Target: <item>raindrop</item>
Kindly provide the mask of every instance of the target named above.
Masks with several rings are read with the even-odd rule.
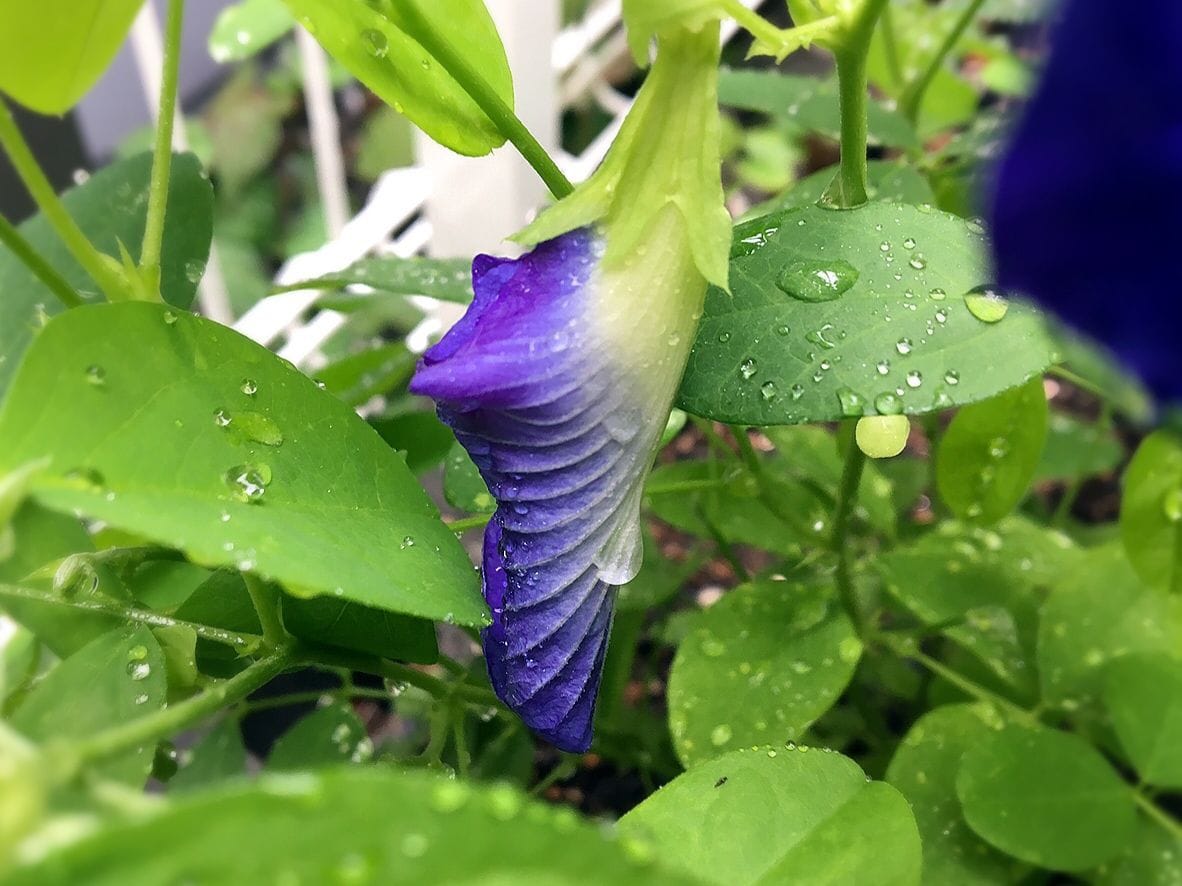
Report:
[[[903,240],[903,244],[904,248],[910,250],[915,248],[916,244],[916,240],[912,237],[908,237]]]
[[[805,394],[805,388],[799,384],[795,384],[789,389],[793,400],[799,400]]]
[[[724,343],[728,342],[731,338],[731,333],[725,331],[718,334],[718,340],[720,343]]]
[[[226,485],[230,487],[236,499],[245,503],[256,503],[261,501],[272,478],[272,474],[269,466],[262,464],[242,464],[231,468],[226,472],[223,479]]]
[[[171,326],[176,324],[178,317],[176,313],[170,310],[166,310],[163,315],[164,324]]]
[[[860,416],[863,414],[865,402],[863,397],[849,387],[844,387],[838,390],[837,395],[841,409],[843,415],[849,417]]]
[[[881,415],[895,415],[902,412],[903,404],[900,398],[892,392],[884,392],[876,397],[873,404],[876,411]]]
[[[145,693],[139,693],[133,700],[135,705],[139,706],[147,703],[149,699],[149,695]]]
[[[947,370],[944,375],[944,380],[946,384],[954,386],[959,384],[960,378],[959,373],[954,370]]]
[[[787,336],[791,332],[791,328],[786,324],[782,324],[777,326],[775,330],[778,335],[783,336]]]
[[[853,266],[843,260],[823,261],[814,260],[792,262],[784,268],[777,279],[777,286],[788,295],[801,301],[815,303],[838,299],[858,281],[859,273]]]
[[[985,233],[985,227],[982,219],[974,217],[972,217],[965,220],[965,226],[973,234],[981,235]]]
[[[921,254],[917,253],[910,258],[908,262],[909,266],[916,270],[924,270],[927,266],[927,259]]]
[[[386,57],[388,50],[388,41],[385,35],[381,31],[370,28],[362,30],[361,35],[363,44],[367,52],[375,58],[382,58]]]
[[[199,259],[191,259],[184,264],[184,271],[186,278],[190,283],[195,284],[199,283],[206,270],[206,262]]]
[[[895,345],[897,352],[901,355],[906,355],[910,354],[913,348],[912,341],[908,338],[905,337],[898,340]]]
[[[935,312],[934,317],[938,323],[943,324],[947,321],[947,313],[943,309],[939,309]]]
[[[833,349],[837,344],[828,337],[834,330],[833,324],[825,323],[820,329],[806,333],[805,338],[809,343],[816,345],[825,349]]]
[[[744,380],[749,380],[755,373],[757,369],[757,363],[754,358],[748,357],[740,363],[739,370],[740,374]]]
[[[214,412],[213,417],[215,425],[222,428],[228,427],[232,421],[232,417],[225,409],[219,408]]]
[[[404,550],[414,546],[416,542],[413,536],[408,535],[404,536],[400,544],[400,550]]]
[[[775,383],[771,381],[767,381],[760,386],[761,395],[766,402],[771,402],[777,397],[777,391]]]
[[[249,379],[244,379],[241,385],[241,390],[244,395],[251,396],[253,397],[257,392],[258,388],[256,380]]]
[[[890,364],[889,360],[881,360],[876,365],[876,370],[878,374],[884,376],[888,374],[890,370]]]
[[[995,323],[1001,320],[1006,314],[1008,310],[1008,299],[998,290],[992,286],[982,285],[969,290],[964,297],[966,306],[975,317],[983,322],[990,323]]]
[[[90,365],[85,371],[85,377],[88,384],[95,387],[101,387],[105,385],[106,377],[106,372],[100,365]]]
[[[151,675],[151,665],[146,661],[129,661],[126,668],[126,671],[133,681],[142,681]]]
[[[946,292],[941,288],[934,288],[929,291],[929,296],[932,300],[941,301],[946,298]]]
[[[913,370],[907,374],[905,379],[907,386],[914,389],[918,388],[922,385],[923,379],[922,375],[919,371]]]
[[[891,244],[887,241],[882,241],[879,247],[881,252],[887,253],[891,250]]]

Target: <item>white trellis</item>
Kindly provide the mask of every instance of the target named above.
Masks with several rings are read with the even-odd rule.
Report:
[[[286,285],[337,271],[370,254],[470,256],[479,251],[506,250],[503,238],[522,226],[545,199],[545,189],[509,145],[484,158],[461,158],[423,138],[417,139],[417,165],[388,171],[374,185],[362,210],[349,218],[342,143],[323,50],[302,28],[297,35],[317,180],[330,239],[319,249],[292,257],[277,273],[276,284]],[[621,17],[621,0],[601,0],[592,4],[582,20],[565,28],[559,28],[559,0],[485,0],[506,46],[516,83],[516,111],[574,182],[585,180],[601,162],[631,102],[612,87],[608,76],[631,63]],[[344,324],[343,314],[314,308],[320,293],[308,289],[263,298],[233,324],[237,330],[299,365],[314,369],[324,360],[319,349]],[[613,118],[586,150],[576,157],[558,150],[558,125],[563,109],[591,102]],[[159,89],[160,25],[151,3],[146,4],[133,32],[133,48],[150,104]],[[412,346],[423,347],[429,336],[444,330],[458,315],[456,306],[416,297],[427,317],[409,339]],[[199,294],[203,311],[220,320],[230,319],[216,258],[211,255],[210,278]],[[737,29],[730,22],[723,28],[723,41],[729,40]],[[749,8],[758,7],[763,0],[741,0]],[[183,144],[183,128],[178,127],[178,144]]]

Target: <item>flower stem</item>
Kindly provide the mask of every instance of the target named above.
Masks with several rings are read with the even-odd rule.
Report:
[[[151,627],[190,627],[200,638],[229,646],[243,653],[257,649],[263,638],[256,635],[229,631],[203,624],[178,619],[158,613],[124,606],[114,602],[66,598],[29,588],[0,583],[0,599],[35,602],[41,604],[113,617],[130,623],[141,624]]]
[[[965,8],[962,14],[939,47],[924,70],[905,88],[901,101],[901,108],[905,116],[914,124],[917,119],[926,91],[941,68],[945,60],[960,39],[983,5],[984,0],[973,0]]]
[[[107,264],[107,260],[86,237],[60,200],[54,188],[39,165],[18,127],[6,102],[0,98],[0,143],[25,187],[46,219],[84,270],[92,277],[109,300],[120,300],[126,298],[127,288],[119,277]]]
[[[868,624],[853,584],[847,535],[849,526],[866,460],[865,456],[857,445],[849,445],[839,487],[833,523],[832,545],[837,557],[837,566],[835,576],[838,592],[844,607],[852,622],[858,635],[865,638]]]
[[[234,677],[211,686],[195,696],[151,714],[102,732],[74,746],[74,759],[81,764],[97,762],[141,746],[152,744],[177,733],[228,706],[242,700],[296,662],[294,646],[282,647],[255,661]]]
[[[288,640],[289,635],[282,622],[279,611],[279,593],[275,587],[250,573],[244,572],[242,576],[249,596],[262,628],[264,643],[274,648],[281,646]]]
[[[556,199],[561,199],[573,192],[573,186],[543,147],[489,83],[447,39],[436,31],[414,3],[406,3],[400,10],[407,26],[407,33],[434,57],[486,114],[502,135],[515,146],[522,156],[535,170]]]
[[[491,512],[484,514],[478,514],[467,517],[457,519],[447,523],[447,527],[454,533],[461,534],[472,529],[481,528],[485,527],[491,519],[493,515]]]
[[[19,230],[0,215],[0,243],[6,247],[48,288],[63,305],[68,308],[80,306],[83,302],[81,298],[68,282],[24,239]]]
[[[841,43],[834,52],[838,78],[841,123],[840,132],[840,164],[838,176],[828,196],[839,208],[852,208],[868,201],[867,163],[868,124],[867,119],[868,94],[867,61],[870,41],[878,18],[885,8],[887,0],[865,0],[860,10],[847,26]]]
[[[184,8],[184,0],[169,0],[165,34],[163,71],[145,230],[141,248],[140,267],[148,283],[147,292],[159,299],[160,265],[171,166],[173,131],[177,100]]]

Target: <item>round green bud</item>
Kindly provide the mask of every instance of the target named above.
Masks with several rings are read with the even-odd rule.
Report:
[[[869,457],[877,459],[894,457],[902,452],[906,444],[910,430],[910,423],[907,417],[902,415],[865,416],[858,421],[855,433],[856,442],[860,450]]]

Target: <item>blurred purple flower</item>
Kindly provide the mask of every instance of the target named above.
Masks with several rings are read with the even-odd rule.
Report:
[[[1182,300],[1179,296],[1177,251],[1182,230],[1182,1],[1146,0],[1129,6],[1101,0],[1068,0],[1052,33],[1053,47],[1042,78],[998,170],[991,218],[999,285],[1033,296],[1073,326],[1105,344],[1162,399],[1182,399]]]

